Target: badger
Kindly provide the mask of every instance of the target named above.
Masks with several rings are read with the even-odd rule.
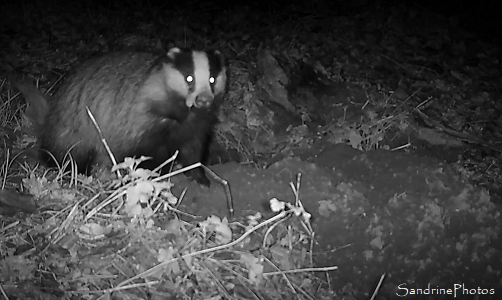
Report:
[[[133,52],[129,51],[113,52],[94,57],[84,62],[66,77],[51,99],[41,94],[38,89],[25,83],[18,83],[17,87],[26,99],[29,105],[37,111],[31,115],[34,125],[39,128],[38,133],[41,160],[53,165],[57,162],[60,166],[68,152],[76,163],[78,172],[89,175],[94,165],[110,167],[112,163],[95,126],[88,114],[86,107],[91,111],[117,161],[121,161],[126,157],[135,157],[146,156],[152,159],[142,162],[138,167],[154,169],[179,150],[178,161],[184,166],[199,162],[205,162],[213,129],[217,122],[217,109],[226,90],[226,63],[222,54],[216,50],[199,51],[190,49],[173,48],[161,55],[150,52]],[[201,185],[210,186],[210,182],[203,168],[195,168],[188,175]]]

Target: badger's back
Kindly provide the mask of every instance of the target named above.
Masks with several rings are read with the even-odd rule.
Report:
[[[76,69],[64,81],[49,104],[50,108],[46,119],[41,137],[41,147],[54,155],[60,163],[67,151],[72,148],[71,154],[81,169],[88,167],[88,163],[110,164],[97,131],[86,111],[88,106],[118,159],[122,158],[124,149],[128,148],[130,144],[139,141],[138,137],[147,125],[154,126],[155,120],[148,120],[148,114],[141,109],[146,105],[137,96],[139,87],[148,75],[148,71],[155,59],[150,53],[113,53],[89,60]]]
[[[212,73],[211,78],[219,80],[216,84],[203,83],[200,77],[207,78],[205,70],[194,71],[187,67],[185,71],[179,69],[188,63],[195,52],[175,48],[166,55],[159,57],[150,53],[124,52],[109,54],[89,60],[73,71],[64,81],[50,102],[48,111],[40,138],[41,147],[51,153],[60,164],[69,150],[81,173],[88,173],[90,166],[95,163],[102,165],[109,166],[111,162],[95,127],[87,113],[86,106],[90,109],[114,155],[121,162],[124,157],[145,155],[153,157],[152,161],[145,163],[147,167],[154,168],[171,156],[175,150],[180,150],[180,160],[182,164],[194,163],[203,158],[211,132],[217,119],[213,96],[222,94],[226,80],[223,60],[216,73]],[[187,81],[189,77],[196,78],[199,82]],[[46,155],[46,159],[50,160],[50,156]]]

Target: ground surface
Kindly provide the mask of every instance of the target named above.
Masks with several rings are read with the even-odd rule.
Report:
[[[316,235],[315,260],[318,265],[337,265],[341,270],[331,272],[332,286],[360,296],[360,288],[371,286],[382,271],[390,274],[385,290],[392,294],[405,292],[396,288],[401,284],[412,289],[429,285],[447,287],[461,282],[470,287],[486,286],[500,286],[499,268],[502,245],[499,241],[501,225],[500,205],[496,205],[487,191],[475,187],[460,178],[447,162],[434,156],[441,156],[443,152],[426,149],[414,153],[380,150],[365,153],[346,145],[332,145],[321,138],[306,149],[297,149],[295,157],[274,162],[267,170],[231,163],[212,166],[213,171],[230,182],[237,215],[246,215],[259,211],[267,213],[267,201],[272,198],[293,201],[295,197],[288,183],[297,181],[297,174],[301,174],[301,198],[306,210],[312,213]],[[211,190],[201,189],[192,183],[184,200],[188,211],[200,215],[224,215],[227,211],[224,190],[214,182]],[[353,290],[347,290],[347,284],[353,284]],[[186,182],[182,177],[178,189]]]
[[[5,17],[9,24],[1,28],[2,37],[10,42],[1,49],[2,109],[3,168],[1,172],[5,188],[0,195],[2,245],[0,278],[13,299],[28,299],[15,291],[32,282],[57,298],[67,292],[86,288],[100,290],[92,283],[110,281],[110,287],[116,287],[115,278],[129,278],[149,268],[134,260],[134,268],[104,275],[96,271],[106,269],[99,262],[126,243],[122,237],[103,248],[80,244],[93,250],[93,256],[80,265],[71,248],[66,256],[55,250],[36,255],[26,249],[47,249],[37,243],[41,236],[54,238],[55,226],[69,231],[66,215],[92,196],[72,189],[72,183],[46,180],[43,170],[33,171],[34,162],[29,152],[25,152],[8,168],[12,155],[32,146],[26,141],[28,129],[21,123],[22,99],[7,83],[12,79],[25,78],[38,79],[43,91],[48,91],[66,71],[92,53],[125,48],[162,48],[177,45],[220,48],[228,58],[231,75],[227,102],[222,106],[210,169],[229,182],[235,206],[235,220],[240,221],[257,212],[271,218],[268,200],[275,198],[293,203],[296,199],[289,182],[296,184],[300,173],[300,199],[312,218],[315,244],[311,253],[316,266],[338,266],[338,270],[316,273],[328,287],[336,292],[336,299],[365,299],[381,274],[387,275],[379,297],[389,299],[404,293],[403,286],[411,289],[433,287],[452,289],[455,284],[493,294],[492,300],[502,296],[502,241],[501,134],[502,122],[500,41],[461,26],[462,16],[445,17],[424,7],[386,4],[348,7],[336,10],[320,7],[312,11],[292,4],[285,13],[272,5],[267,13],[254,6],[216,9],[186,6],[177,10],[145,5],[130,1],[95,4],[80,7],[69,7],[40,3],[11,11],[19,12]],[[226,216],[228,212],[223,189],[215,181],[209,190],[199,186],[180,175],[173,178],[175,196],[188,187],[179,209],[203,217],[211,215]],[[34,267],[28,273],[7,271],[8,260]],[[153,253],[152,249],[138,247],[131,258]],[[102,190],[101,181],[85,189],[95,195]],[[148,238],[146,230],[138,234],[139,245]],[[83,209],[77,218],[80,222],[89,209]],[[65,193],[53,192],[60,185],[65,187]],[[108,213],[99,216],[99,222],[106,222]],[[129,299],[144,299],[141,293]],[[8,231],[17,226],[17,234]]]

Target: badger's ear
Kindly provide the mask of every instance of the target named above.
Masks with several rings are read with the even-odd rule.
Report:
[[[222,66],[222,67],[226,68],[227,67],[226,62],[226,60],[223,54],[218,50],[214,50],[214,54],[219,57],[220,63]]]
[[[211,70],[215,73],[226,72],[227,64],[226,60],[223,54],[218,50],[207,50],[205,52],[208,58],[210,65]]]
[[[174,47],[172,48],[168,51],[167,56],[172,60],[174,60],[175,56],[181,52],[181,49],[177,47]]]

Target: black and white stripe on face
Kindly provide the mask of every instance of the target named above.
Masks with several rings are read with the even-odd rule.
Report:
[[[213,50],[206,52],[208,59],[209,63],[209,67],[211,75],[216,80],[212,86],[214,95],[218,95],[224,93],[226,86],[226,71],[225,60],[222,54],[219,51]]]
[[[217,51],[194,51],[187,49],[182,49],[174,48],[169,51],[168,56],[172,59],[172,63],[175,70],[181,74],[173,75],[173,80],[169,83],[170,87],[186,97],[186,103],[187,107],[207,108],[212,104],[215,96],[224,92],[226,83],[226,72],[222,55]],[[179,75],[183,75],[183,84]],[[176,83],[176,86],[171,85]]]

